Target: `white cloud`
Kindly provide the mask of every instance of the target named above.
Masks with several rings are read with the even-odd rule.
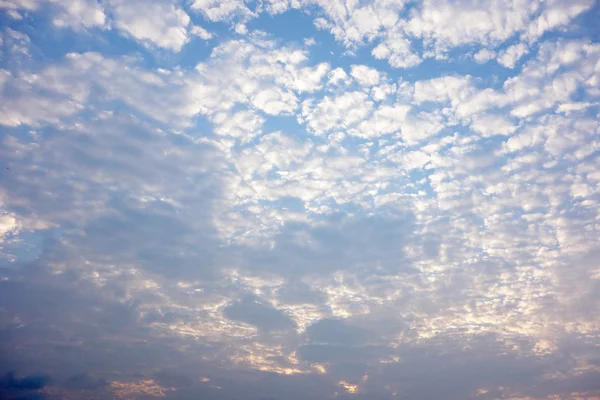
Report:
[[[15,101],[3,111],[7,118],[4,123],[12,126],[20,124],[56,123],[62,118],[76,113],[80,108],[79,104],[91,100],[96,101],[119,100],[136,110],[164,123],[169,123],[176,127],[187,127],[192,125],[192,119],[196,114],[213,115],[220,112],[228,113],[236,104],[244,104],[270,115],[291,114],[298,106],[298,94],[314,92],[320,88],[330,68],[326,62],[311,67],[306,65],[304,52],[285,48],[275,48],[273,42],[259,40],[255,42],[237,41],[227,42],[215,49],[211,58],[190,71],[144,70],[137,65],[135,60],[129,58],[107,59],[97,53],[69,54],[64,61],[41,71],[29,72],[23,70],[22,77],[16,78],[8,72],[4,73],[4,91],[17,86],[23,93],[23,102],[28,94],[37,93],[34,101],[40,101],[36,112]],[[56,100],[54,112],[49,104]]]
[[[527,1],[499,1],[491,4],[485,1],[478,1],[467,3],[444,0],[424,1],[421,9],[408,21],[406,31],[412,35],[426,39],[430,39],[436,51],[442,52],[449,48],[469,43],[494,44],[501,43],[525,28],[528,21],[535,12],[535,7]]]
[[[345,84],[349,83],[349,79],[347,74],[346,73],[343,69],[338,67],[330,72],[328,75],[328,85],[332,85]]]
[[[17,10],[21,9],[28,10],[36,10],[45,0],[2,0],[0,3],[0,9]]]
[[[480,64],[483,64],[496,57],[496,52],[488,49],[483,48],[476,53],[475,52],[474,57],[475,61]]]
[[[421,168],[430,161],[430,157],[422,151],[413,151],[401,155],[399,158],[397,153],[389,159],[401,163],[403,167],[409,170]]]
[[[116,59],[104,58],[101,54],[91,52],[82,54],[72,53],[67,55],[64,62],[56,66],[50,67],[26,79],[31,83],[47,91],[53,92],[77,102],[84,102],[91,98],[102,101],[118,99],[131,107],[160,121],[173,123],[177,125],[190,123],[186,120],[198,112],[198,108],[192,104],[191,96],[175,92],[182,87],[176,76],[163,75],[156,71],[148,71],[138,67],[135,63],[128,59]]]
[[[10,93],[11,102],[4,101],[0,107],[0,125],[15,127],[22,125],[26,125],[37,126],[43,123],[58,123],[62,117],[71,116],[82,109],[82,105],[77,102],[66,97],[56,97],[42,92],[38,90],[27,81],[14,76],[8,71],[4,70],[0,70],[0,89],[1,97],[6,98]]]
[[[375,47],[372,51],[372,55],[377,59],[387,59],[391,66],[397,68],[409,68],[414,67],[420,64],[422,60],[412,49],[410,41],[400,33],[389,33],[385,40]]]
[[[270,115],[289,114],[297,108],[297,100],[294,94],[280,89],[276,87],[265,89],[255,94],[251,100],[252,105]]]
[[[322,88],[322,80],[326,77],[330,70],[330,65],[327,63],[321,63],[313,67],[308,66],[289,71],[290,75],[289,81],[281,79],[282,81],[287,87],[300,92],[314,92]]]
[[[241,35],[245,35],[249,32],[248,31],[246,24],[242,23],[239,23],[235,25],[234,31],[239,34]]]
[[[157,0],[144,0],[140,3],[123,0],[110,0],[108,3],[114,19],[114,26],[133,38],[144,43],[175,51],[179,51],[189,41],[188,30],[190,23],[190,17],[183,9],[172,4]]]
[[[261,133],[261,128],[264,122],[264,118],[250,111],[240,111],[232,115],[224,112],[220,112],[213,117],[212,121],[215,125],[215,132],[220,135],[232,136],[241,139],[242,142],[247,142]]]
[[[382,105],[375,110],[370,118],[362,122],[354,129],[350,130],[350,134],[361,137],[377,137],[377,136],[399,132],[404,126],[408,114],[410,110],[410,106],[397,104],[392,106],[388,105]]]
[[[20,10],[31,11],[38,11],[43,5],[52,4],[55,8],[52,17],[54,25],[58,27],[70,27],[76,29],[98,27],[103,27],[106,21],[106,17],[102,7],[97,0],[2,0],[0,3],[0,9],[5,9],[9,10],[11,16],[16,19],[21,19],[21,15],[17,12]]]
[[[580,0],[574,3],[558,0],[540,3],[536,2],[503,0],[491,4],[485,1],[466,2],[447,0],[430,0],[413,5],[401,0],[375,2],[371,5],[358,2],[307,0],[303,1],[270,1],[265,10],[276,15],[290,8],[318,6],[322,14],[313,21],[319,30],[329,30],[334,37],[350,49],[380,40],[372,50],[372,55],[379,59],[387,59],[391,66],[398,68],[410,68],[418,65],[423,57],[445,58],[447,51],[455,47],[470,44],[498,45],[512,38],[522,36],[530,45],[540,38],[543,33],[565,25],[578,15],[590,8],[594,1]],[[423,39],[426,47],[421,57],[413,48],[411,42],[413,38]],[[491,53],[482,52],[475,60],[482,63],[492,59]],[[238,9],[236,3],[225,2],[227,10]],[[400,15],[408,10],[408,18],[402,19]]]
[[[385,83],[380,85],[376,86],[371,89],[371,94],[372,98],[376,101],[382,101],[384,100],[397,91],[397,86],[398,85],[394,84]]]
[[[593,71],[593,66],[600,57],[600,47],[588,43],[584,41],[574,41],[570,42],[560,41],[556,43],[545,43],[541,45],[536,58],[528,62],[524,67],[521,74],[507,80],[504,84],[506,95],[515,105],[511,111],[513,115],[524,118],[552,107],[559,102],[568,102],[580,85],[587,86],[587,82],[596,79],[597,73]],[[556,74],[559,68],[572,68],[572,73],[564,73]],[[577,60],[582,62],[576,64]]]
[[[508,68],[514,68],[519,59],[523,56],[529,52],[528,46],[523,43],[518,43],[507,48],[507,49],[500,53],[497,59],[500,64]]]
[[[99,27],[103,27],[106,21],[106,17],[102,7],[97,0],[49,0],[60,7],[60,12],[53,19],[54,26],[61,27],[86,28]]]
[[[243,20],[253,15],[251,11],[246,6],[242,0],[194,0],[191,5],[192,9],[200,11],[205,17],[212,21],[230,21],[237,17]]]
[[[264,0],[264,4],[268,13],[275,15],[280,14],[287,11],[291,8],[300,8],[301,5],[299,0]]]
[[[363,65],[352,65],[350,74],[360,85],[365,86],[374,86],[379,84],[381,79],[380,73],[376,69]]]
[[[30,51],[31,39],[27,34],[8,28],[3,31],[0,31],[0,44],[7,53],[4,57],[13,61],[23,57],[28,58],[30,57]],[[0,51],[0,57],[3,56],[1,49]]]
[[[346,130],[367,117],[373,107],[373,103],[364,92],[348,92],[336,97],[325,96],[321,101],[306,100],[302,104],[301,118],[300,121],[306,124],[310,131],[318,135],[322,135],[333,130]]]
[[[208,40],[212,38],[213,36],[212,34],[202,27],[197,25],[194,25],[190,30],[190,34],[198,36],[204,40]]]
[[[480,115],[475,118],[471,126],[476,131],[485,137],[496,135],[510,135],[518,128],[507,118],[500,115]]]
[[[590,107],[596,105],[596,103],[582,102],[578,102],[574,103],[567,103],[559,104],[561,105],[557,108],[557,112],[568,113],[575,111],[580,111]]]
[[[347,46],[350,47],[363,43],[364,39],[369,40],[378,36],[381,29],[390,28],[398,21],[398,13],[403,7],[404,1],[395,1],[376,2],[373,4],[361,4],[358,2],[345,2],[342,0],[308,0],[303,2],[305,6],[318,5],[322,10],[327,19],[316,19],[315,23],[319,29],[329,29],[336,39],[342,42]]]
[[[414,101],[418,104],[428,101],[439,102],[451,101],[454,105],[470,96],[474,92],[470,77],[450,76],[440,78],[436,78],[424,81],[417,81],[414,86]]]
[[[312,37],[309,37],[304,39],[304,45],[308,47],[316,45],[316,39]]]
[[[531,43],[537,40],[546,32],[568,24],[574,18],[585,11],[590,9],[594,5],[594,1],[590,0],[582,0],[568,1],[556,0],[548,3],[548,6],[537,18],[530,22],[523,37]]]
[[[8,214],[4,214],[0,215],[0,245],[6,234],[12,231],[17,227],[17,223],[15,218],[12,216]]]

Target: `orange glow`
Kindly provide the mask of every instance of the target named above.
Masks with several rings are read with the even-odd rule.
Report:
[[[110,387],[117,397],[121,399],[132,400],[141,395],[159,397],[165,397],[167,392],[176,390],[172,388],[166,388],[158,384],[152,379],[145,379],[140,381],[130,382],[124,382],[114,381],[110,383]]]

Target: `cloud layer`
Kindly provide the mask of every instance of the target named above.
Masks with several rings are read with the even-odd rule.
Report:
[[[593,20],[599,9],[593,1],[351,1],[289,0],[241,1],[0,0],[0,267],[0,374],[0,398],[178,399],[595,399],[600,397],[600,224],[600,122],[600,50]]]

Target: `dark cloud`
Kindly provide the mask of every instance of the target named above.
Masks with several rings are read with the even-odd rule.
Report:
[[[66,379],[64,383],[64,387],[69,389],[84,390],[97,390],[106,388],[109,384],[105,378],[94,377],[87,373],[81,373],[72,376]]]
[[[216,203],[222,196],[220,173],[207,173],[211,169],[219,170],[220,158],[210,146],[194,144],[188,139],[158,132],[146,123],[124,113],[114,113],[91,122],[81,122],[86,127],[73,127],[59,131],[49,127],[43,129],[44,141],[24,135],[4,135],[1,156],[23,166],[10,175],[3,177],[3,187],[15,197],[25,200],[20,206],[20,214],[34,219],[43,214],[45,223],[60,225],[62,232],[62,242],[72,249],[77,248],[80,254],[85,253],[87,260],[111,263],[115,261],[135,263],[150,271],[174,279],[195,276],[209,277],[215,274],[216,250],[221,245],[212,222],[212,213]]]
[[[508,350],[501,344],[497,342],[494,336],[487,335],[464,340],[444,337],[409,346],[402,346],[394,351],[400,361],[396,363],[386,364],[369,384],[391,380],[400,387],[407,398],[419,397],[425,399],[458,399],[474,396],[479,389],[494,388],[500,386],[513,387],[541,377],[545,371],[548,361],[531,356],[522,356],[518,352]]]
[[[190,376],[191,374],[189,370],[186,374],[171,371],[167,370],[161,370],[153,374],[154,380],[163,386],[168,387],[175,387],[179,389],[187,388],[194,385],[194,379]]]
[[[289,304],[323,304],[326,300],[326,295],[320,291],[313,288],[305,283],[297,281],[291,281],[277,291],[278,299],[283,302]]]
[[[369,332],[365,329],[357,326],[353,326],[343,319],[322,319],[309,326],[306,330],[305,334],[308,340],[313,343],[335,344],[348,346],[365,344],[369,338]]]
[[[13,370],[0,377],[0,398],[8,400],[28,400],[43,399],[46,397],[42,394],[38,391],[47,386],[50,381],[49,375],[30,375],[19,378]]]
[[[325,218],[317,224],[312,225],[290,222],[285,224],[280,231],[273,239],[273,246],[268,249],[240,248],[236,249],[245,255],[241,262],[247,269],[255,271],[265,270],[273,274],[283,273],[287,278],[315,274],[327,274],[339,270],[350,271],[373,270],[377,267],[380,275],[395,275],[414,271],[403,253],[403,246],[409,242],[414,231],[413,216],[409,213],[401,213],[390,210],[386,213],[382,209],[382,214],[375,216],[358,216],[348,213],[340,212]],[[310,238],[312,245],[308,246],[297,241],[298,236]],[[283,270],[282,265],[287,266]]]
[[[385,353],[385,349],[379,347],[367,346],[353,346],[333,345],[311,344],[299,346],[297,353],[300,358],[311,363],[330,363],[339,365],[347,363],[353,364],[356,363],[367,363],[372,360],[376,360]]]
[[[268,331],[280,331],[294,329],[296,326],[295,322],[283,312],[269,305],[264,304],[258,299],[252,296],[245,296],[245,297],[225,307],[223,311],[224,316],[232,320],[246,323],[255,326],[261,330]]]
[[[15,372],[7,372],[0,380],[0,388],[3,388],[5,390],[37,390],[42,388],[46,386],[50,380],[48,376],[44,375],[33,375],[27,376],[20,378],[17,377]]]

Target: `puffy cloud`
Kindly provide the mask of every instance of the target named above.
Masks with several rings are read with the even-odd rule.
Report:
[[[337,68],[333,70],[328,74],[328,84],[330,85],[347,84],[349,79],[347,73],[341,68]]]
[[[64,117],[75,114],[80,108],[80,103],[92,98],[103,101],[118,100],[139,111],[159,121],[180,126],[189,126],[193,117],[198,114],[214,115],[219,112],[227,112],[236,104],[249,104],[268,115],[289,114],[298,106],[298,94],[317,90],[329,69],[328,64],[322,63],[313,67],[304,65],[305,53],[290,49],[274,49],[272,42],[266,41],[249,42],[235,41],[217,47],[208,61],[197,65],[193,71],[142,70],[131,58],[106,58],[98,53],[69,53],[61,63],[37,72],[24,73],[19,78],[4,70],[0,80],[3,90],[16,92],[14,101],[4,106],[4,125],[16,126],[22,124],[55,123]],[[29,96],[39,103],[39,107],[31,108],[17,100]],[[105,78],[114,75],[114,80]],[[50,108],[51,101],[57,102]]]
[[[525,39],[529,41],[530,43],[540,38],[546,32],[568,24],[571,20],[580,14],[590,9],[593,5],[593,1],[586,0],[570,1],[558,1],[551,2],[547,8],[543,10],[539,16],[530,22],[524,34]]]
[[[360,85],[367,86],[373,86],[378,85],[381,79],[380,73],[376,70],[367,66],[361,65],[352,65],[350,74]]]
[[[314,5],[319,6],[329,21],[315,22],[324,29],[329,29],[336,39],[341,41],[348,46],[360,44],[365,40],[370,40],[378,36],[380,30],[392,27],[398,20],[397,14],[403,7],[403,1],[391,1],[377,2],[373,5],[367,4],[361,4],[357,2],[345,2],[341,0],[330,1],[320,0],[309,0],[302,3],[307,6]]]
[[[568,102],[580,86],[589,88],[591,83],[595,81],[597,73],[592,71],[592,66],[598,57],[598,47],[582,41],[566,42],[559,41],[558,43],[546,43],[541,46],[538,52],[537,57],[526,65],[521,74],[504,82],[504,87],[507,97],[516,104],[511,112],[514,116],[526,117],[552,107],[559,102]],[[561,68],[573,68],[576,60],[582,60],[581,65],[577,65],[572,73],[556,73]],[[588,57],[587,61],[582,59]]]
[[[77,102],[68,98],[57,98],[36,90],[31,84],[13,75],[8,71],[4,70],[0,70],[0,81],[3,97],[10,93],[11,97],[11,102],[4,102],[0,109],[0,124],[14,127],[22,125],[29,125],[36,126],[42,123],[58,123],[62,117],[73,115],[81,109],[81,105]]]
[[[419,151],[414,151],[403,155],[401,162],[406,169],[416,169],[422,167],[429,162],[430,158],[428,155],[423,152]]]
[[[212,120],[215,125],[215,132],[220,135],[227,135],[239,138],[244,142],[248,141],[261,133],[261,127],[265,119],[249,111],[241,111],[232,115],[222,112],[215,115]]]
[[[136,40],[170,50],[179,51],[189,39],[188,30],[190,23],[190,17],[184,10],[173,4],[161,1],[145,0],[139,4],[134,2],[119,0],[110,0],[109,4],[113,15],[115,27]],[[155,18],[158,14],[161,18]]]
[[[468,3],[443,0],[424,1],[422,6],[407,23],[407,31],[416,36],[431,40],[436,48],[442,51],[446,48],[471,43],[493,44],[503,42],[518,32],[525,29],[528,21],[539,6],[523,1],[514,2],[510,1],[503,1],[497,2],[492,5],[482,1]]]
[[[484,136],[501,135],[509,135],[513,133],[517,128],[508,118],[502,116],[496,115],[483,115],[476,117],[471,127],[480,134]]]
[[[97,0],[67,0],[63,1],[55,0],[5,0],[0,3],[0,8],[8,9],[13,17],[20,20],[22,17],[19,13],[20,10],[29,11],[37,11],[44,6],[48,4],[56,7],[56,12],[52,13],[52,19],[55,26],[60,27],[69,27],[77,29],[83,28],[104,27],[106,20],[106,16],[102,7]]]
[[[267,88],[255,94],[252,98],[252,105],[270,115],[288,114],[297,108],[297,99],[292,93],[284,91],[278,88]]]
[[[253,14],[246,6],[242,0],[194,0],[191,5],[192,9],[199,11],[208,19],[212,21],[229,21],[236,17],[244,19],[244,18],[251,17]]]
[[[455,105],[470,96],[474,91],[470,76],[463,77],[457,76],[445,76],[447,77],[436,78],[429,80],[417,81],[414,86],[414,94],[413,99],[418,104],[429,101],[438,102],[444,102],[449,101]]]
[[[372,55],[379,59],[387,59],[390,65],[397,68],[410,68],[418,65],[423,57],[435,57],[444,58],[450,49],[464,45],[481,43],[485,45],[496,46],[514,37],[522,36],[527,43],[531,44],[538,40],[544,33],[568,24],[572,19],[591,8],[593,1],[583,0],[575,2],[554,1],[550,2],[504,1],[496,2],[491,6],[485,1],[466,3],[461,1],[443,0],[430,0],[413,5],[403,1],[378,1],[368,5],[357,2],[307,0],[301,1],[269,3],[265,10],[274,14],[280,13],[290,8],[318,6],[322,16],[315,18],[315,25],[320,29],[329,30],[338,41],[351,48],[376,41],[380,41],[372,50]],[[425,50],[421,57],[413,45],[414,39],[424,40]],[[477,62],[483,62],[489,60],[491,56],[481,53]],[[236,9],[228,3],[227,9]],[[403,18],[402,14],[408,14],[408,18]]]
[[[513,68],[521,57],[528,53],[528,47],[523,43],[519,43],[509,47],[500,53],[497,59],[499,63],[508,68]]]
[[[318,102],[307,100],[302,104],[302,115],[300,121],[305,122],[308,128],[317,135],[321,135],[327,132],[341,128],[348,129],[368,116],[373,106],[373,102],[369,99],[367,95],[361,92],[348,92],[336,97],[326,96]]]
[[[375,47],[372,51],[372,55],[377,59],[387,59],[390,65],[397,68],[411,68],[421,63],[421,58],[412,50],[410,41],[402,35],[397,33],[388,34],[387,38]]]
[[[4,214],[0,216],[0,238],[4,238],[5,235],[11,231],[16,228],[17,224],[16,225],[16,220],[13,216],[6,214]]]
[[[482,64],[487,62],[492,59],[496,58],[496,54],[495,52],[488,49],[482,49],[478,51],[478,52],[474,54],[474,58],[477,63]]]
[[[59,14],[53,18],[53,23],[58,27],[63,27],[67,26],[76,28],[80,27],[84,28],[103,27],[106,21],[106,17],[103,9],[99,3],[95,0],[78,0],[58,1],[54,0],[54,2],[62,8]]]
[[[199,36],[201,38],[205,40],[210,40],[213,36],[213,35],[205,29],[200,26],[196,25],[190,29],[190,33],[193,35]]]
[[[24,100],[11,102],[3,111],[5,124],[12,126],[23,124],[37,125],[41,123],[58,123],[60,119],[74,114],[82,108],[82,103],[92,98],[100,100],[113,100],[117,99],[134,108],[164,122],[186,123],[186,119],[198,112],[185,104],[189,99],[164,90],[172,82],[171,78],[158,72],[141,70],[126,59],[115,59],[105,58],[98,53],[89,52],[81,54],[75,53],[68,54],[63,62],[35,73],[23,74],[17,78],[4,72],[4,90],[17,90],[15,98]],[[28,102],[37,102],[38,106],[34,108],[29,107]],[[115,79],[106,79],[111,75]]]
[[[12,10],[18,9],[33,10],[37,9],[39,7],[43,0],[4,0],[0,5],[1,8]]]

